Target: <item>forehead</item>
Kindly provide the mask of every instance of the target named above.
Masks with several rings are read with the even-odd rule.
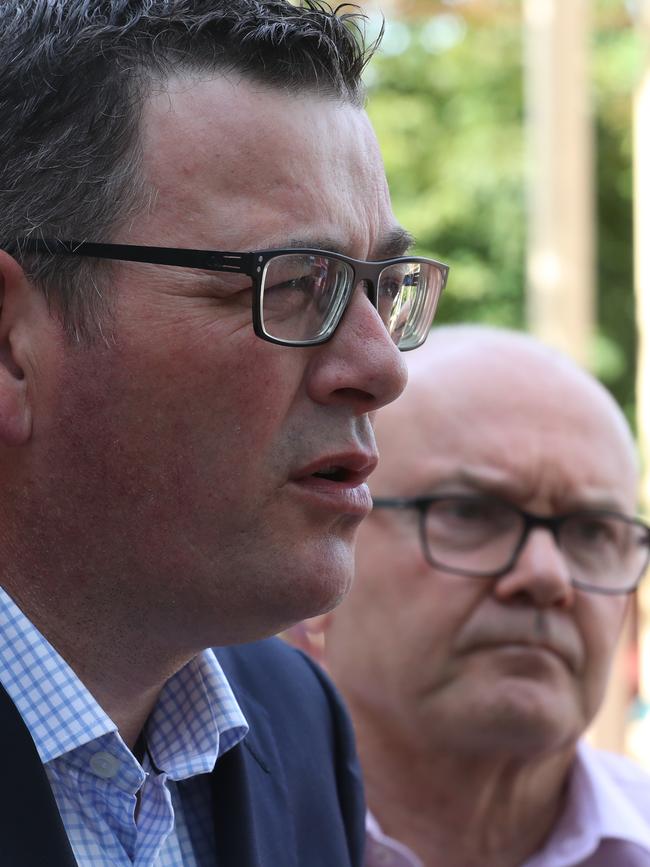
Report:
[[[398,486],[401,494],[425,493],[445,483],[475,484],[524,503],[538,502],[538,507],[559,509],[588,505],[634,510],[636,497],[637,471],[630,437],[622,418],[599,386],[577,371],[534,355],[503,351],[494,357],[478,352],[441,358],[413,373],[404,397],[379,415],[378,437],[381,459],[374,490],[378,494]]]
[[[311,93],[292,95],[232,75],[206,78],[176,78],[151,95],[145,105],[142,126],[145,174],[153,190],[152,211],[161,232],[177,236],[179,216],[195,235],[203,235],[206,245],[228,249],[271,247],[310,233],[316,238],[332,238],[342,249],[365,256],[379,234],[390,229],[393,223],[383,167],[375,138],[365,113],[356,107]]]

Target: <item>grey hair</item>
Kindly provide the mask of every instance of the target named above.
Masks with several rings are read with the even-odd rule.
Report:
[[[153,83],[183,72],[234,72],[267,85],[292,91],[299,89],[361,106],[365,98],[360,74],[381,39],[365,45],[362,14],[344,10],[348,4],[334,8],[319,0],[305,0],[298,6],[284,0],[0,0],[0,22],[0,248],[10,251],[22,264],[27,274],[59,311],[69,338],[79,340],[94,337],[110,304],[106,287],[110,265],[83,258],[22,254],[14,241],[21,237],[57,237],[62,239],[109,241],[116,230],[145,206],[148,194],[142,179],[139,123],[142,105]]]

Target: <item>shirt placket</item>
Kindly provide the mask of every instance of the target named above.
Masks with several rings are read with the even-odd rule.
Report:
[[[153,867],[161,848],[174,828],[174,811],[170,792],[166,784],[167,774],[150,771],[146,773],[146,779],[140,793],[140,803],[137,821],[137,832],[134,863],[134,867]]]

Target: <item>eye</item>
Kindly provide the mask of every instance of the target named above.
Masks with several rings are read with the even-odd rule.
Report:
[[[487,550],[496,545],[502,545],[505,538],[509,544],[521,530],[521,518],[518,512],[500,501],[487,497],[475,496],[451,496],[433,500],[428,507],[426,515],[426,530],[429,543],[438,552]]]
[[[402,279],[398,279],[397,276],[390,276],[390,277],[382,279],[381,286],[381,297],[385,300],[390,301],[394,301],[401,291],[404,285]]]
[[[276,275],[273,282],[264,285],[264,308],[267,315],[274,312],[284,314],[298,311],[305,307],[314,297],[315,288],[313,275],[305,273],[297,276],[287,276],[283,279]]]
[[[327,309],[330,303],[332,291],[332,284],[338,282],[332,276],[336,277],[339,269],[333,268],[329,260],[323,257],[301,254],[276,256],[269,264],[264,274],[263,287],[265,313],[298,313],[309,305],[318,310]]]
[[[449,534],[466,533],[479,533],[495,536],[504,532],[509,532],[519,519],[517,513],[503,503],[486,497],[451,497],[432,501],[428,511],[428,521],[435,524]]]
[[[277,280],[270,284],[265,284],[265,293],[274,294],[276,295],[282,293],[288,294],[295,293],[303,294],[312,288],[313,282],[312,275],[304,275],[289,277],[283,280]]]
[[[441,517],[461,523],[472,523],[490,521],[493,519],[495,510],[494,505],[491,501],[479,498],[449,498],[438,502],[435,508],[435,512]]]
[[[578,543],[584,547],[596,548],[612,545],[619,547],[623,546],[629,533],[627,525],[615,520],[597,516],[580,515],[567,522],[565,530],[574,543]]]

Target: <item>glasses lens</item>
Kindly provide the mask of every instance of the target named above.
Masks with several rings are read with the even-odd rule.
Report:
[[[381,272],[378,283],[378,310],[396,345],[403,350],[413,349],[422,344],[426,338],[432,323],[439,298],[445,282],[446,271],[432,263],[415,261],[405,261],[388,266]]]
[[[522,516],[506,504],[488,497],[468,496],[452,496],[433,501],[428,507],[424,521],[424,529],[429,561],[433,564],[471,575],[491,575],[505,567],[510,561],[520,539],[523,525]]]
[[[622,592],[633,588],[644,572],[648,559],[648,535],[645,526],[639,522],[619,517],[594,513],[580,513],[567,518],[561,526],[559,534],[560,545],[570,565],[572,577],[578,582],[607,590]]]
[[[268,336],[291,342],[306,342],[326,339],[336,326],[346,306],[353,283],[353,270],[348,264],[337,259],[314,254],[283,254],[272,258],[267,264],[263,273],[261,293],[262,299],[261,309],[263,329]]]

